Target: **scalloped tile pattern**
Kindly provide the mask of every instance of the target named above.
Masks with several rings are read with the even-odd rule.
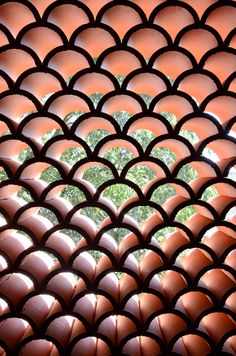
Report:
[[[2,177],[0,190],[0,355],[42,356],[73,355],[87,356],[124,355],[236,355],[235,221],[236,173],[236,92],[236,1],[196,0],[171,1],[155,0],[112,1],[106,0],[56,1],[50,0],[4,1],[0,3],[0,173]],[[115,184],[127,185],[135,194],[117,206],[104,195]],[[129,171],[141,166],[153,171],[154,177],[141,187],[130,179]],[[118,169],[109,157],[109,151],[120,148],[129,151],[131,159]],[[108,169],[111,178],[95,187],[85,174],[90,170]],[[129,211],[144,206],[151,208],[153,213],[140,224]],[[82,200],[73,204],[62,194],[69,186],[82,194]],[[175,158],[172,162],[164,161],[152,154],[155,150],[163,149],[171,151]],[[98,225],[83,212],[93,208],[101,209],[103,219]],[[153,199],[168,185],[175,192],[162,204]],[[153,136],[145,148],[133,133],[148,130]],[[103,131],[107,133],[92,147],[87,139],[90,133]],[[194,170],[196,177],[186,183],[179,173],[184,169]],[[178,213],[191,206],[195,211],[183,221],[178,220]],[[122,125],[117,118],[119,112],[130,113]],[[197,139],[190,142],[183,134],[184,130],[192,132]],[[111,233],[116,230],[125,231],[120,241]],[[172,228],[161,242],[155,235]],[[53,179],[48,183],[42,178],[48,169]],[[206,200],[204,193],[213,188],[216,194]],[[83,152],[73,160],[65,152]],[[22,191],[30,197],[29,201],[22,198]],[[91,99],[95,95],[100,96],[96,103]],[[173,120],[169,121],[167,113],[171,113]],[[49,216],[41,214],[43,208]]]

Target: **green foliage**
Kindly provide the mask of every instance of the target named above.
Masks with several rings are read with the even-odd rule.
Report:
[[[112,173],[110,169],[105,166],[97,165],[96,165],[86,170],[86,171],[83,176],[83,178],[93,184],[93,185],[96,189],[101,185],[109,180],[113,179],[114,178]]]
[[[114,147],[105,153],[104,158],[111,162],[115,167],[118,172],[119,173],[120,173],[126,164],[134,158],[132,153],[125,148],[121,147]]]
[[[77,187],[72,185],[67,185],[62,191],[60,196],[65,199],[69,202],[74,206],[86,200],[84,193]]]
[[[0,172],[0,182],[7,180],[8,178],[7,174],[3,168]]]
[[[176,195],[176,192],[174,188],[169,184],[164,184],[160,186],[153,192],[151,200],[160,205],[161,207],[165,201],[172,197]]]
[[[147,148],[147,147],[152,141],[156,136],[155,135],[152,131],[145,129],[140,129],[138,130],[137,130],[133,133],[131,135],[141,146],[144,150]]]
[[[92,150],[94,150],[94,149],[99,142],[108,135],[109,135],[109,132],[101,129],[100,129],[99,130],[93,131],[88,134],[85,139],[85,141]]]
[[[116,121],[117,121],[120,127],[123,128],[125,124],[130,118],[132,115],[129,113],[125,111],[119,111],[114,113],[112,114],[114,115],[112,115]]]
[[[113,184],[115,185],[110,185],[110,186],[106,188],[103,195],[108,199],[112,201],[116,206],[117,207],[119,207],[124,201],[133,196],[136,196],[136,192],[130,187],[128,185],[122,184]]]
[[[164,164],[168,166],[172,163],[174,163],[177,159],[176,155],[170,150],[164,147],[157,147],[153,148],[153,149],[151,153],[151,157],[152,156],[161,160]]]
[[[60,158],[60,160],[65,162],[71,165],[72,166],[80,160],[86,157],[87,156],[85,150],[81,147],[74,147],[69,149],[65,151],[64,151]]]
[[[190,183],[192,180],[197,178],[198,176],[197,172],[190,166],[188,165],[184,165],[180,170],[177,176],[177,178],[182,179],[180,180],[187,182],[185,183]]]
[[[126,176],[127,179],[134,183],[140,188],[142,189],[148,182],[156,178],[156,173],[149,167],[142,165],[137,165],[130,168]]]
[[[18,160],[21,162],[23,162],[29,159],[34,157],[34,155],[32,149],[29,147],[20,152],[20,154],[18,156]]]
[[[44,181],[49,184],[56,181],[61,179],[60,173],[59,172],[55,167],[51,166],[47,168],[41,173],[40,179]]]

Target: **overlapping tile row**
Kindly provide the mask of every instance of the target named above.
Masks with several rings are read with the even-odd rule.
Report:
[[[175,1],[152,0],[112,1],[107,0],[59,1],[46,0],[42,1],[0,1],[0,172],[2,181],[0,185],[0,355],[160,355],[195,355],[236,354],[236,293],[235,274],[236,260],[235,207],[236,67],[236,1],[197,0]],[[136,193],[117,207],[103,192],[115,184],[125,184]],[[154,177],[141,187],[130,178],[129,172],[136,167],[145,167],[152,170]],[[86,176],[87,171],[106,167],[111,176],[96,188]],[[117,147],[129,151],[131,159],[118,170],[108,153]],[[154,211],[141,225],[130,211],[144,206]],[[86,208],[99,208],[105,218],[98,224],[83,213]],[[81,192],[82,200],[72,204],[63,193],[69,187]],[[145,148],[133,133],[146,129],[153,135]],[[167,184],[175,192],[162,203],[154,199]],[[169,150],[175,158],[169,163],[152,153],[159,148]],[[188,182],[183,180],[180,173],[184,168],[194,170],[195,178]],[[101,130],[106,133],[93,146],[87,138],[90,134]],[[178,214],[190,205],[195,211],[184,221],[179,221]],[[111,234],[114,228],[126,231],[119,241]],[[72,148],[82,154],[73,161],[66,153]],[[121,112],[128,113],[127,122],[120,123],[116,115]],[[47,170],[56,174],[47,183],[42,177]],[[182,135],[184,131],[192,132],[197,140],[191,141]],[[155,235],[172,227],[161,242]],[[208,189],[214,189],[215,196],[204,198]],[[41,215],[42,207],[48,214]],[[95,104],[94,95],[100,99]]]

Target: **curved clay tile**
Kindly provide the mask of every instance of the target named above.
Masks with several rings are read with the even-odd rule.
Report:
[[[201,322],[199,324],[199,329],[206,332],[214,341],[215,342],[219,342],[220,340],[227,332],[235,330],[235,321],[228,315],[222,312],[212,312],[202,318]]]
[[[8,45],[9,43],[9,41],[7,36],[1,29],[0,32],[0,47],[5,46],[3,45]]]
[[[230,158],[234,158],[236,149],[236,145],[234,141],[227,140],[225,139],[220,139],[220,138],[215,140],[210,141],[208,145],[206,147],[210,148],[216,154],[219,159],[220,160]],[[223,144],[223,148],[222,146],[221,144]]]
[[[78,125],[75,130],[75,135],[76,135],[81,138],[85,138],[88,134],[98,129],[102,129],[109,132],[109,133],[114,134],[116,133],[115,129],[112,123],[106,119],[101,117],[90,117],[81,122],[78,123]]]
[[[111,80],[111,79],[106,76],[105,73],[93,72],[89,72],[82,75],[75,81],[75,82],[72,89],[80,91],[89,96],[96,93],[102,94],[106,94],[114,90],[115,90],[114,84]]]
[[[134,98],[128,94],[123,94],[117,95],[116,94],[108,98],[107,99],[103,104],[101,108],[101,111],[111,115],[117,112],[121,111],[125,111],[133,115],[138,113],[142,111],[142,108],[140,104],[136,98]]]
[[[43,72],[36,72],[30,74],[22,80],[21,84],[20,85],[20,89],[25,90],[33,94],[38,100],[42,100],[45,96],[49,94],[54,93],[61,90],[61,85],[57,78],[55,78],[52,74]]]
[[[200,74],[192,74],[186,77],[179,83],[178,90],[182,91],[186,93],[192,97],[199,103],[200,103],[211,94],[215,92],[218,89],[214,81],[206,75]]]
[[[200,188],[202,184],[205,179],[204,178],[208,178],[207,179],[207,180],[211,178],[216,177],[216,172],[212,165],[208,162],[200,161],[194,161],[190,162],[190,166],[194,169],[195,169],[199,177],[203,178],[204,179],[200,179],[199,183],[198,180],[198,179],[192,181],[190,184],[194,190],[196,190]],[[199,185],[200,182],[200,187]]]
[[[32,335],[33,333],[32,329],[30,325],[25,319],[21,318],[13,317],[9,317],[11,318],[7,318],[0,322],[0,330],[1,338],[8,346],[11,351],[13,351],[18,344],[19,342]]]
[[[227,352],[232,353],[232,354],[236,352],[236,336],[234,335],[232,336],[230,336],[225,342],[223,347],[223,351]]]
[[[203,356],[207,356],[211,351],[211,349],[209,343],[202,337],[198,335],[194,334],[189,334],[181,337],[177,340],[173,347],[172,351],[177,353],[179,355],[185,356],[192,355],[190,356],[195,356],[199,355],[199,353]]]
[[[77,213],[76,213],[72,216],[71,221],[71,223],[76,226],[79,226],[81,230],[86,231],[84,232],[88,233],[90,238],[94,238],[94,235],[95,237],[97,231],[97,227],[95,223],[89,217],[81,215]]]
[[[53,296],[45,293],[46,294],[38,294],[29,298],[27,300],[22,308],[22,313],[27,316],[36,324],[41,327],[50,316],[59,312],[61,312],[62,309],[60,304],[57,299]]]
[[[34,208],[29,208],[29,209],[25,211],[20,215],[19,220],[19,224],[24,227],[28,229],[34,236],[36,236],[39,241],[40,241],[46,232],[47,231],[53,226],[51,222],[46,218],[35,214]],[[38,208],[36,208],[37,212]]]
[[[209,309],[213,308],[213,303],[210,298],[210,297],[206,295],[201,291],[185,291],[187,292],[180,296],[176,304],[176,309],[184,313],[192,322],[196,321],[197,318],[203,313]],[[194,309],[193,310],[192,305],[196,305]]]
[[[220,52],[209,55],[205,61],[204,66],[203,68],[208,70],[212,72],[217,77],[221,80],[222,84],[232,73],[234,73],[236,69],[236,58],[235,54],[230,52],[230,53],[222,51],[218,51]],[[224,66],[222,66],[222,63],[224,63]]]
[[[5,140],[0,143],[1,153],[1,158],[4,159],[4,157],[7,161],[9,153],[14,157],[16,162],[19,161],[17,156],[25,149],[29,148],[29,145],[22,141],[11,137],[11,139],[9,140]]]
[[[188,114],[193,113],[194,109],[192,105],[187,99],[182,97],[177,94],[178,95],[171,95],[163,96],[165,97],[159,99],[153,109],[154,112],[162,113],[163,112],[170,112],[176,116],[179,120],[181,119]]]
[[[209,101],[205,107],[204,111],[211,114],[219,120],[223,125],[227,123],[228,121],[234,117],[235,113],[236,97],[220,95],[213,98]]]
[[[46,331],[46,335],[48,335],[52,337],[56,340],[63,346],[65,347],[67,345],[77,336],[84,333],[86,329],[81,321],[80,321],[75,317],[68,315],[63,315],[54,319],[49,325]]]
[[[199,286],[200,285],[206,288],[212,292],[219,299],[223,297],[225,293],[226,293],[232,288],[235,286],[235,278],[228,272],[222,269],[212,269],[208,271],[200,278],[199,282]]]
[[[215,254],[220,257],[224,252],[225,250],[234,244],[235,240],[233,237],[222,232],[223,231],[216,230],[215,232],[211,234],[206,232],[206,233],[202,240],[204,244],[205,245],[211,248],[212,252],[213,250]],[[229,254],[229,258],[230,260],[230,256]]]
[[[90,66],[88,59],[84,56],[85,55],[74,50],[64,49],[65,50],[60,50],[58,51],[48,58],[48,62],[47,66],[53,69],[63,76],[65,80],[67,80],[75,74],[80,71],[86,68],[89,68]]]
[[[232,78],[231,82],[230,80],[229,88],[228,89],[232,92],[236,92],[236,78]]]
[[[164,134],[166,134],[168,131],[166,125],[158,118],[146,116],[137,119],[131,123],[128,129],[128,133],[131,134],[137,130],[139,130],[144,129],[149,130],[156,134],[158,136]]]
[[[49,6],[50,5],[55,1],[53,0],[44,0],[43,2],[36,0],[29,0],[37,10],[40,16],[42,17],[42,16],[44,12]]]
[[[125,347],[124,345],[123,350],[124,354],[130,354],[135,353],[135,355],[140,356],[147,356],[153,353],[153,354],[157,354],[157,355],[161,353],[161,349],[159,345],[156,341],[149,337],[145,336],[140,336],[133,338],[126,342]]]
[[[188,252],[182,251],[183,255],[180,262],[181,266],[189,275],[193,280],[197,275],[204,267],[209,266],[213,263],[211,256],[207,252],[202,249],[196,248],[191,249],[186,251]]]
[[[208,15],[205,23],[211,26],[215,29],[217,30],[223,40],[224,40],[231,31],[231,30],[235,29],[236,23],[236,19],[235,21],[236,15],[236,8],[235,6],[231,6],[226,4],[225,6],[222,6],[218,8],[217,7],[211,11]],[[224,19],[224,25],[220,22],[223,17]]]
[[[9,310],[9,306],[8,304],[4,299],[0,298],[0,307],[1,315],[3,315],[9,313],[10,309]]]
[[[54,344],[50,341],[43,339],[37,339],[39,340],[35,340],[27,342],[21,349],[19,355],[24,356],[30,356],[32,353],[33,352],[35,356],[46,355],[55,356],[59,356],[59,354],[58,350]]]
[[[6,295],[10,294],[10,301],[15,305],[16,305],[20,302],[22,298],[32,291],[33,291],[34,287],[34,285],[31,279],[26,275],[22,273],[14,273],[10,274],[7,274],[0,278],[0,292],[2,295]],[[11,337],[11,335],[8,336]]]
[[[119,283],[118,279],[114,273],[107,273],[105,277],[99,282],[98,287],[99,290],[104,292],[104,291],[109,294],[109,299],[110,297],[110,296],[115,300],[119,301]]]
[[[225,263],[231,267],[235,269],[236,265],[235,260],[236,255],[235,257],[235,254],[236,253],[233,249],[228,255],[225,260]],[[234,243],[234,241],[231,242]]]
[[[1,70],[3,70],[12,80],[16,81],[17,78],[24,72],[28,69],[32,68],[36,66],[35,62],[31,55],[24,50],[20,48],[10,48],[3,51],[5,52],[0,53],[0,64]]]
[[[68,140],[60,138],[60,140],[50,142],[47,148],[45,156],[59,161],[62,154],[69,149],[75,147],[81,147],[81,145],[77,142],[73,140]]]
[[[157,56],[153,55],[156,57],[153,61],[152,67],[158,70],[166,75],[166,77],[172,80],[176,79],[183,72],[193,68],[193,65],[191,61],[187,55],[178,51],[174,50],[167,50],[169,51],[164,51]]]
[[[35,142],[41,142],[44,135],[52,130],[61,129],[61,127],[58,122],[57,122],[49,117],[42,117],[38,116],[40,117],[34,117],[24,123],[24,126],[23,126],[21,131],[23,135],[29,138]]]
[[[160,315],[153,319],[153,320],[150,324],[148,329],[152,334],[157,335],[162,335],[163,338],[165,343],[167,344],[179,333],[185,330],[187,326],[185,322],[178,316],[172,313],[166,313]],[[168,328],[169,323],[171,323],[172,327],[172,329]]]
[[[110,32],[109,34],[109,28],[97,27],[89,27],[84,29],[76,36],[76,37],[74,41],[75,46],[77,46],[84,49],[85,50],[94,58],[98,57],[99,55],[107,49],[116,45],[116,42],[114,38]]]
[[[115,5],[105,10],[106,11],[101,14],[100,14],[99,18],[100,22],[105,24],[114,29],[121,39],[124,35],[125,35],[128,30],[138,24],[142,23],[142,20],[139,14],[135,9],[130,6],[121,5],[117,4],[118,5],[114,4]],[[119,20],[122,18],[122,21]]]
[[[15,215],[19,209],[23,208],[23,207],[26,203],[25,201],[21,199],[16,196],[16,197],[11,198],[7,198],[0,200],[1,201],[1,205],[2,207],[8,214],[12,219],[16,216]]]
[[[63,4],[55,7],[50,12],[47,17],[47,22],[52,23],[59,27],[66,34],[67,38],[71,38],[70,37],[74,31],[78,28],[78,25],[81,26],[88,23],[89,19],[85,11],[81,8],[72,4]]]
[[[8,268],[8,264],[6,258],[4,258],[1,254],[0,257],[0,272],[1,272],[7,269]]]
[[[29,181],[35,179],[35,180],[40,178],[44,170],[50,167],[50,164],[45,162],[41,162],[37,161],[39,162],[33,162],[24,168],[21,172],[21,176],[22,180],[24,180]],[[47,185],[48,184],[45,184],[45,188]],[[42,180],[39,181],[42,182]]]
[[[193,118],[189,118],[184,122],[182,122],[181,130],[186,130],[194,132],[198,137],[199,141],[202,141],[209,137],[210,137],[219,133],[218,129],[214,122],[212,122],[209,118],[205,117],[201,117],[195,116]],[[180,82],[180,90],[182,84]],[[204,130],[202,130],[203,125],[204,126]],[[185,82],[185,80],[182,81]]]
[[[123,301],[123,300],[127,300],[127,296],[131,294],[132,292],[137,290],[138,288],[137,283],[134,279],[133,276],[132,278],[129,274],[124,274],[121,279],[120,282],[120,300]],[[122,331],[122,325],[121,326],[121,333]],[[122,324],[124,323],[120,323]]]
[[[21,39],[21,44],[22,44],[28,47],[34,51],[37,55],[42,62],[47,55],[47,54],[55,48],[63,45],[63,42],[60,36],[61,35],[58,35],[56,31],[51,29],[44,26],[43,26],[34,27],[30,29],[25,33],[24,34]],[[42,38],[46,38],[48,39],[46,43],[42,42]]]
[[[129,355],[140,356],[176,354],[186,356],[236,354],[235,319],[236,306],[235,199],[235,113],[236,103],[235,18],[235,2],[210,0],[195,1],[133,0],[129,1],[93,0],[69,1],[2,0],[0,7],[0,288],[0,355],[47,356],[72,355],[88,356]]]
[[[77,300],[73,309],[73,311],[83,318],[90,324],[92,325],[95,320],[102,316],[106,313],[113,311],[113,307],[111,303],[108,298],[104,297],[103,295],[87,294]]]
[[[153,73],[148,73],[144,72],[146,73],[141,73],[137,74],[129,80],[129,81],[126,85],[126,89],[136,93],[138,94],[142,94],[149,95],[153,97],[161,93],[166,91],[167,88],[166,84],[163,80],[163,79]]]
[[[49,236],[45,244],[45,246],[50,248],[51,249],[52,249],[57,253],[65,259],[63,260],[68,260],[75,249],[75,244],[73,240],[69,238],[68,237],[67,235],[60,232],[56,231]]]
[[[129,35],[129,36],[127,40],[127,45],[134,48],[141,53],[144,58],[150,58],[152,54],[163,47],[167,46],[168,44],[166,37],[160,32],[156,29],[152,28],[141,28],[136,31]]]
[[[139,264],[139,270],[140,278],[143,280],[145,280],[148,276],[150,274],[156,269],[163,266],[163,262],[160,256],[154,252],[153,251],[149,251],[143,256]],[[147,263],[148,260],[148,265]]]
[[[115,147],[122,147],[130,152],[134,157],[137,156],[138,156],[138,152],[136,146],[135,146],[131,143],[121,139],[117,139],[115,140],[109,141],[103,144],[99,152],[99,156],[102,157],[111,149],[112,149]]]
[[[86,337],[79,341],[75,344],[71,351],[71,356],[75,356],[79,354],[78,353],[82,356],[92,356],[95,354],[98,356],[106,356],[110,355],[110,349],[108,345],[102,339],[94,337],[90,336],[92,337]]]
[[[161,286],[165,296],[170,302],[176,295],[178,293],[183,289],[185,289],[188,285],[184,277],[179,273],[175,271],[171,270],[167,271],[166,271],[162,277],[161,282]]]
[[[200,18],[201,18],[204,12],[213,4],[217,2],[217,0],[209,0],[197,1],[197,2],[194,0],[183,0],[183,2],[184,2],[192,7],[197,13],[199,17]]]
[[[4,122],[0,122],[0,135],[3,136],[3,134],[7,132],[8,130],[9,132],[9,129],[6,123]]]
[[[58,95],[51,100],[50,101],[48,109],[48,112],[52,113],[58,116],[62,119],[65,119],[66,116],[71,113],[76,112],[88,112],[89,108],[87,102],[82,98],[78,96],[80,95],[71,94],[67,94],[61,93],[61,95]]]
[[[236,306],[235,302],[236,300],[236,292],[232,292],[232,294],[230,294],[230,295],[226,300],[225,305],[228,309],[233,311],[235,314]]]
[[[109,338],[114,345],[119,344],[124,338],[130,334],[131,334],[136,331],[136,327],[134,323],[128,318],[124,316],[118,315],[119,316],[113,315],[103,320],[99,326],[98,331],[100,333],[103,335],[109,336]]]
[[[176,157],[181,158],[186,157],[190,155],[190,151],[188,146],[184,143],[174,138],[163,138],[154,146],[155,148],[162,147],[168,149],[176,155]]]
[[[86,275],[87,278],[92,281],[94,279],[95,275],[96,267],[96,263],[94,259],[90,254],[86,252],[82,252],[79,256],[77,256],[75,260],[73,262],[73,266],[75,270]]]
[[[97,14],[106,4],[110,2],[110,0],[99,0],[95,1],[91,0],[81,0],[81,3],[85,4],[89,10],[93,13],[94,17],[95,19],[97,15]]]
[[[130,298],[126,304],[125,309],[128,312],[132,314],[137,318],[143,323],[152,315],[153,311],[152,305],[153,306],[155,306],[155,312],[156,312],[163,309],[163,304],[160,298],[154,295],[155,294],[145,293],[141,293],[143,294],[134,295]]]
[[[199,28],[200,29],[192,29],[187,31],[183,34],[179,40],[179,45],[187,50],[193,55],[194,55],[195,59],[199,62],[203,55],[207,53],[210,49],[215,48],[217,48],[218,44],[218,42],[214,35],[209,31],[208,30]]]
[[[167,6],[166,6],[157,13],[153,21],[153,23],[158,25],[165,29],[171,37],[173,41],[177,35],[181,30],[189,25],[190,25],[195,22],[194,21],[192,14],[185,8],[180,6],[172,6],[171,4],[167,4]]]
[[[131,0],[131,1],[139,6],[145,13],[148,18],[149,16],[154,9],[159,5],[165,2],[165,0],[148,0],[143,3],[143,0]]]
[[[120,49],[115,50],[111,53],[107,54],[103,59],[100,67],[107,70],[114,75],[122,75],[124,76],[130,73],[136,69],[141,68],[141,64],[140,61],[134,54],[124,50],[118,50]]]
[[[229,46],[232,48],[236,49],[236,35],[234,33],[234,35],[229,37],[232,39],[230,39]]]
[[[198,213],[193,214],[192,216],[185,221],[185,224],[195,236],[196,238],[200,232],[208,225],[213,222],[213,217],[210,212],[207,208],[204,208],[200,210],[202,213],[202,210],[204,214]]]
[[[1,235],[0,243],[0,247],[1,251],[5,253],[6,256],[13,262],[15,262],[16,258],[23,252],[32,246],[32,242],[30,241],[28,237],[19,232],[12,230],[7,230],[1,232],[0,237]]]
[[[41,283],[49,273],[53,270],[57,268],[60,268],[60,264],[56,263],[46,252],[42,251],[36,251],[29,254],[21,261],[20,266],[21,269],[31,273],[38,282]],[[54,255],[54,259],[56,259]]]
[[[58,272],[56,275],[51,277],[47,284],[46,289],[48,292],[52,292],[57,295],[64,300],[65,303],[69,303],[73,297],[77,285],[77,287],[81,287],[81,291],[86,290],[86,287],[83,281],[80,286],[79,284],[77,276],[70,272]]]
[[[179,231],[174,232],[167,236],[161,244],[161,248],[162,250],[168,258],[169,259],[171,258],[176,251],[178,249],[185,245],[189,244],[189,239],[185,232],[180,229],[177,230]]]
[[[15,38],[22,28],[31,23],[35,22],[35,18],[32,12],[27,6],[22,3],[12,1],[10,2],[6,2],[1,5],[0,8],[0,23],[7,27],[13,35]],[[18,16],[20,12],[21,16]]]
[[[0,114],[1,114],[7,117],[14,122],[19,122],[24,114],[27,114],[35,110],[35,104],[27,97],[22,93],[16,94],[10,94],[9,92],[4,97],[0,99]]]
[[[177,194],[179,195],[168,198],[165,202],[164,202],[162,206],[164,210],[167,214],[169,217],[173,212],[173,210],[177,208],[179,205],[180,204],[186,202],[188,199],[189,198],[185,196],[181,196],[183,195],[179,193],[179,188],[176,193]]]

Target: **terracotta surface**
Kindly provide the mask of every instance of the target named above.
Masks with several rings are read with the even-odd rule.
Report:
[[[236,294],[235,290],[236,246],[235,174],[236,55],[236,1],[186,0],[181,1],[149,0],[113,1],[107,0],[55,1],[4,1],[0,3],[0,285],[0,355],[43,356],[77,355],[84,356],[128,355],[132,356],[171,355],[189,356],[236,355]],[[115,150],[128,150],[130,158],[124,168],[117,169],[109,155]],[[128,198],[121,196],[118,207],[106,193],[117,184],[121,184],[131,192]],[[102,168],[110,179],[95,187],[92,179]],[[64,193],[71,189],[81,194],[80,201],[69,201]],[[87,214],[95,208],[102,215],[101,222],[93,221]],[[65,158],[69,151],[81,152],[81,158],[69,162]],[[151,214],[139,222],[139,209],[145,206]],[[102,134],[93,148],[90,140],[94,133]],[[158,203],[162,190],[171,188],[171,193]],[[164,150],[172,154],[173,160],[157,155]],[[128,120],[122,125],[117,118],[123,112]],[[194,179],[183,178],[183,171],[194,173]],[[141,169],[143,173],[131,180],[132,171]],[[118,241],[114,235],[118,230],[123,234]],[[152,179],[147,179],[146,170],[152,171]],[[141,141],[140,134],[145,135],[146,147]],[[50,183],[45,177],[47,169],[50,173]]]

